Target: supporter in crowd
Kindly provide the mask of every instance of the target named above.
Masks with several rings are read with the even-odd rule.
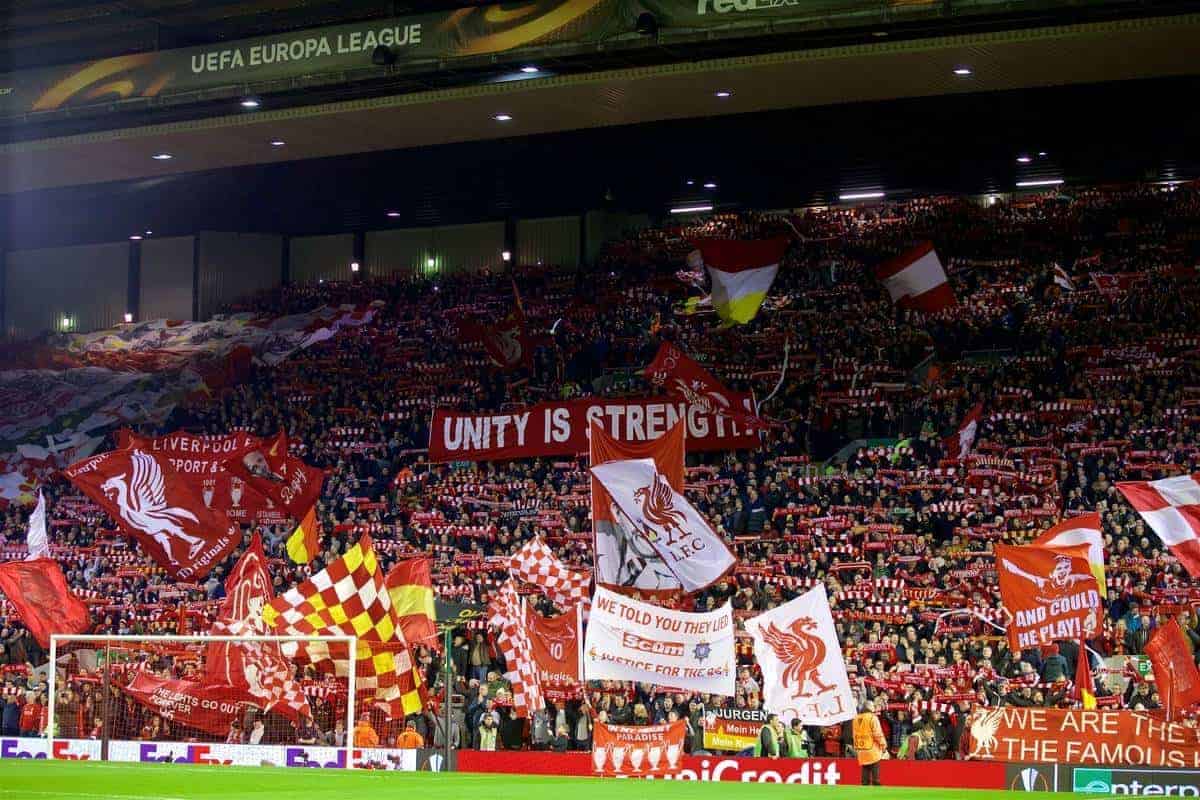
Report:
[[[687,496],[734,548],[740,565],[727,579],[695,598],[697,609],[731,601],[739,622],[786,602],[817,582],[826,585],[855,691],[876,706],[888,750],[915,758],[954,757],[966,716],[975,706],[1072,706],[1078,641],[1016,651],[1004,639],[991,550],[995,544],[1024,544],[1063,516],[1099,511],[1105,533],[1108,593],[1105,618],[1085,645],[1095,652],[1097,694],[1106,706],[1156,709],[1158,695],[1122,656],[1141,654],[1162,619],[1178,618],[1195,651],[1200,640],[1193,604],[1200,601],[1185,573],[1116,489],[1116,482],[1197,472],[1200,467],[1199,293],[1200,189],[1184,185],[1112,187],[1022,198],[985,207],[963,198],[924,198],[866,208],[817,210],[793,216],[721,215],[698,223],[649,229],[608,245],[595,265],[574,275],[532,268],[516,275],[530,327],[540,341],[531,367],[502,373],[456,334],[463,313],[496,320],[512,305],[512,283],[497,275],[337,283],[275,290],[229,310],[279,314],[309,310],[323,303],[386,303],[374,323],[311,348],[209,398],[194,398],[143,431],[286,433],[306,460],[330,471],[321,498],[322,551],[308,569],[280,556],[289,526],[262,526],[277,594],[335,559],[369,531],[385,566],[417,552],[436,559],[436,591],[446,599],[484,605],[505,574],[502,557],[537,534],[570,566],[590,567],[587,473],[568,459],[430,465],[425,458],[431,405],[490,410],[564,397],[642,395],[657,391],[637,374],[665,339],[696,356],[731,388],[767,396],[781,377],[784,342],[791,343],[779,391],[760,411],[780,423],[754,452],[688,453]],[[203,585],[177,584],[109,534],[104,519],[70,510],[80,497],[64,483],[47,483],[55,543],[71,586],[99,592],[92,609],[98,632],[133,634],[208,631],[232,560]],[[674,313],[690,289],[675,276],[697,236],[756,238],[778,233],[794,238],[765,308],[750,326],[716,332],[713,315]],[[736,696],[728,699],[608,682],[588,684],[579,702],[555,704],[538,744],[558,749],[563,727],[572,749],[590,748],[593,713],[615,724],[648,724],[678,713],[687,723],[689,752],[703,752],[703,712],[716,707],[762,708],[762,677],[742,633]],[[530,745],[535,726],[512,718],[506,663],[486,628],[463,626],[452,639],[450,687],[445,686],[440,653],[417,647],[433,696],[463,695],[461,739],[477,749]],[[896,308],[872,274],[873,266],[920,239],[935,242],[959,303],[929,317]],[[13,617],[0,628],[0,662],[6,665],[2,722],[5,735],[20,733],[33,668],[48,657]],[[346,702],[325,675],[297,672],[309,699],[318,739],[334,731]],[[812,755],[841,756],[852,739],[850,724],[810,730],[804,747]],[[136,737],[148,713],[112,689],[112,737]],[[77,680],[55,703],[81,720],[95,719],[104,698]],[[974,405],[984,403],[972,454],[955,461],[947,443]],[[0,514],[9,548],[22,547],[29,510],[11,505]],[[300,732],[275,713],[253,722],[270,741],[295,741]],[[422,719],[425,740],[437,740],[441,718]],[[164,659],[153,670],[177,678],[180,666]],[[781,753],[794,751],[790,729],[775,739]],[[195,735],[169,723],[163,735]],[[380,732],[404,723],[379,717]]]

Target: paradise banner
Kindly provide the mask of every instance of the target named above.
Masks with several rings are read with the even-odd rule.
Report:
[[[669,724],[645,726],[628,726],[610,725],[597,721],[593,733],[593,764],[595,773],[608,776],[637,776],[660,775],[675,770],[683,753],[686,724],[682,719]]]
[[[703,747],[708,750],[739,752],[755,746],[760,732],[767,719],[767,712],[762,709],[736,708],[716,708],[707,712],[704,719]]]
[[[644,603],[598,587],[594,596],[586,633],[584,663],[584,680],[621,680],[671,686],[681,690],[733,696],[735,688],[734,631],[731,606],[727,603],[716,611],[701,613],[682,612]]]
[[[1171,723],[1144,713],[1128,711],[1001,707],[976,711],[967,720],[967,758],[1018,763],[1051,763],[1200,768],[1200,742],[1193,727]]]
[[[609,435],[625,443],[647,442],[659,439],[681,420],[685,422],[689,451],[752,449],[759,445],[758,436],[729,419],[683,401],[663,398],[604,401],[590,399],[538,404],[522,411],[477,414],[437,408],[433,413],[430,431],[429,458],[434,462],[501,460],[580,454],[588,452],[588,430],[592,422],[599,423]],[[734,402],[749,413],[753,413],[753,404],[748,394],[730,393]]]

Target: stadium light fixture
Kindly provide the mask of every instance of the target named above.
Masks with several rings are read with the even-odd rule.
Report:
[[[277,148],[282,147],[286,145],[285,141],[281,139],[274,139],[270,141],[270,145]]]
[[[500,122],[505,122],[510,121],[514,118],[510,114],[504,113],[499,113],[494,115],[493,120]]]
[[[141,241],[143,238],[143,236],[139,234],[134,234],[129,236],[130,241]]]
[[[960,77],[967,77],[973,75],[973,71],[970,67],[964,66],[959,66],[954,69],[953,72],[954,75]]]
[[[508,250],[504,250],[501,254],[502,261],[506,263],[511,261],[512,257],[512,253]]]
[[[1064,179],[1059,178],[1057,179],[1045,179],[1033,180],[1017,181],[1015,186],[1023,188],[1033,187],[1056,186],[1065,183]]]
[[[125,312],[123,318],[125,323],[133,323],[133,314],[129,312]]]
[[[691,186],[695,185],[695,180],[691,179],[689,179],[685,181],[686,185]]]
[[[683,214],[709,212],[713,210],[713,206],[710,204],[706,204],[702,205],[697,205],[676,207],[669,210],[671,214]]]
[[[427,267],[431,269],[436,266],[436,260],[432,257],[428,257],[426,263]]]
[[[847,201],[884,198],[886,192],[878,191],[872,192],[860,192],[839,194],[839,201]]]
[[[64,314],[62,318],[62,327],[65,329],[70,329],[72,321],[69,315]]]
[[[717,183],[710,181],[703,184],[703,188],[710,190],[713,190],[717,188]]]
[[[520,68],[520,72],[527,74],[535,74],[541,71],[537,66],[531,65],[527,65]]]
[[[350,264],[350,268],[352,273],[358,273],[360,269],[360,263],[357,261],[352,261]]]
[[[1045,151],[1040,151],[1037,153],[1038,157],[1043,157],[1041,158],[1047,157],[1048,153]]]
[[[386,212],[386,216],[390,218],[399,218],[401,215],[399,211],[391,210]]]
[[[247,97],[241,100],[240,105],[243,109],[252,110],[259,108],[261,104],[260,100],[254,97]]]
[[[1017,162],[1022,164],[1026,164],[1031,163],[1032,159],[1029,155],[1022,154],[1017,157]]]
[[[152,155],[152,159],[160,161],[172,160],[173,154],[166,152],[160,152]]]
[[[733,94],[732,90],[721,89],[723,90],[718,90],[714,93],[715,97],[723,99],[731,97]]]
[[[145,237],[146,236],[151,236],[153,233],[153,231],[148,229],[144,232]]]

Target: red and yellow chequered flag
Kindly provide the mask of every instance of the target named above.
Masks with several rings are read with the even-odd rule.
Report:
[[[300,636],[351,635],[358,637],[355,655],[357,691],[373,690],[375,701],[388,704],[394,716],[418,713],[423,709],[423,689],[409,649],[403,637],[369,536],[363,536],[358,543],[324,570],[278,597],[263,609],[263,621],[275,634]],[[348,655],[323,643],[285,643],[284,653],[300,662],[313,664],[318,670],[345,677],[349,670]]]

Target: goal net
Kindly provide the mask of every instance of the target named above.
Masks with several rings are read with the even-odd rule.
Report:
[[[379,746],[353,751],[355,719],[365,715],[376,732],[388,726],[384,711],[356,681],[353,637],[179,636],[53,636],[48,674],[48,757],[119,761],[212,763],[248,765],[403,768],[402,759]]]

